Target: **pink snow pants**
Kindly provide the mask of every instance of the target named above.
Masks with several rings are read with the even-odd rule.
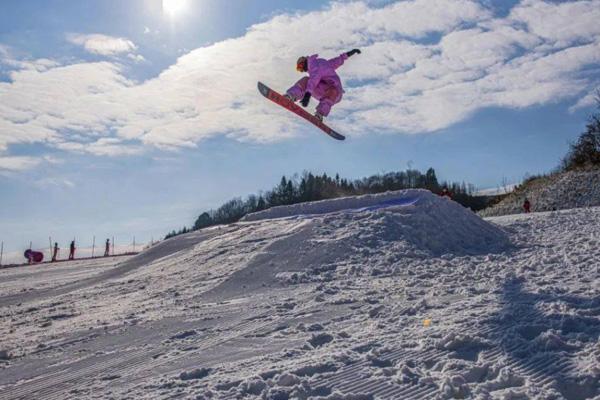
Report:
[[[328,84],[326,81],[321,81],[316,88],[315,93],[310,93],[313,97],[320,101],[316,109],[318,113],[324,116],[328,116],[333,105],[339,103],[342,97],[342,93],[333,85]],[[300,100],[304,97],[309,79],[308,77],[302,77],[295,85],[288,89],[287,94],[289,94],[296,99]]]

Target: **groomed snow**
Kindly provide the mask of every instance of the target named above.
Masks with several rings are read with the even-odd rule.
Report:
[[[162,398],[327,399],[600,399],[600,208],[595,208],[482,219],[452,201],[421,191],[406,191],[359,199],[347,199],[277,210],[279,219],[264,219],[211,228],[167,240],[133,258],[75,278],[72,273],[43,286],[29,284],[35,275],[0,286],[0,399]],[[0,282],[8,282],[6,271],[0,271]]]

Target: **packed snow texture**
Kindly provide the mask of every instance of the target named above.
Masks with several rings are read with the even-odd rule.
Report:
[[[35,275],[49,272],[38,268],[25,279],[15,279],[15,270],[0,271],[0,399],[79,399],[83,398],[310,399],[600,399],[600,207],[482,219],[450,200],[419,191],[396,193],[397,198],[415,197],[418,201],[372,208],[373,203],[325,214],[287,212],[287,218],[246,222],[201,230],[167,240],[128,260],[103,266],[101,271],[80,265],[80,278],[70,273],[43,286],[35,284]]]
[[[600,168],[565,172],[540,178],[517,190],[510,194],[498,204],[483,210],[479,214],[484,217],[514,214],[523,212],[523,203],[526,198],[531,202],[531,211],[535,212],[577,208],[582,207],[593,207],[600,206]]]
[[[370,195],[334,199],[276,207],[260,212],[248,215],[245,220],[252,221],[285,217],[298,217],[307,218],[318,215],[330,214],[326,221],[331,221],[330,227],[343,228],[336,230],[343,235],[330,236],[318,251],[325,249],[327,254],[350,254],[352,248],[358,248],[363,246],[382,247],[390,246],[390,250],[385,252],[386,255],[401,254],[406,257],[424,253],[440,255],[444,253],[473,254],[505,248],[510,244],[504,232],[483,220],[457,203],[433,194],[429,190],[413,189]],[[384,208],[388,212],[376,213],[369,212]]]

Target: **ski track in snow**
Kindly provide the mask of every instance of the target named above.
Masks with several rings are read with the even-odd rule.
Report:
[[[66,399],[99,398],[164,399],[170,398],[357,399],[600,399],[600,207],[488,218],[484,220],[455,203],[420,189],[374,196],[312,203],[270,211],[236,224],[210,228],[169,239],[130,259],[108,259],[0,270],[0,399]]]

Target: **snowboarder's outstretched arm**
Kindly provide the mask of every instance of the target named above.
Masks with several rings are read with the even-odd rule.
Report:
[[[334,70],[338,68],[342,65],[343,65],[345,60],[349,58],[348,57],[347,53],[342,53],[340,56],[333,58],[329,60],[328,61],[329,64]]]
[[[345,60],[355,54],[359,54],[362,52],[358,49],[354,49],[348,52],[344,53],[343,53],[339,56],[332,59],[328,60],[329,65],[334,69],[336,69],[343,65]]]

